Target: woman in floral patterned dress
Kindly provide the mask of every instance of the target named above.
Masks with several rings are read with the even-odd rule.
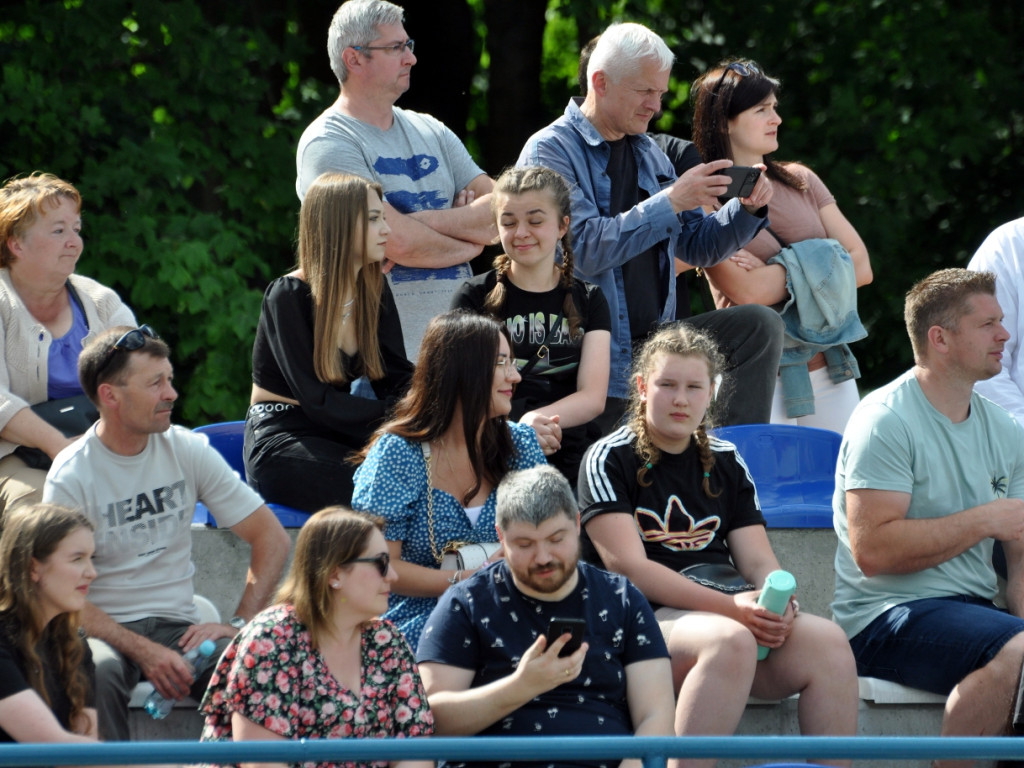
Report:
[[[433,721],[412,653],[400,632],[389,622],[376,618],[387,609],[390,586],[396,580],[380,519],[335,506],[316,512],[300,531],[290,572],[273,605],[253,618],[224,651],[201,706],[205,719],[202,741],[340,738],[369,738],[423,736],[433,733]],[[318,768],[369,766],[387,768],[387,760],[369,763],[321,764]],[[429,768],[431,761],[397,761],[390,768]]]

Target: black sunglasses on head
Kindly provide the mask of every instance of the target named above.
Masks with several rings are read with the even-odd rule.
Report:
[[[146,338],[155,339],[161,338],[150,325],[146,324],[125,332],[108,351],[96,374],[97,380],[109,365],[116,353],[121,350],[132,352],[142,348],[145,344]]]
[[[760,69],[752,62],[742,62],[736,61],[725,65],[722,73],[712,91],[712,98],[716,97],[730,71],[735,73],[742,78],[761,73]]]
[[[354,558],[341,565],[346,565],[352,563],[370,563],[376,565],[379,572],[382,577],[386,577],[390,564],[390,554],[386,552],[370,557]]]

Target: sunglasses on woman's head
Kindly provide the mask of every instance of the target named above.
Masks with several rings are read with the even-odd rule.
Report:
[[[377,569],[382,577],[386,577],[390,564],[390,554],[386,552],[370,557],[355,558],[341,565],[346,565],[352,563],[370,563],[376,565]]]
[[[758,67],[751,62],[731,62],[725,66],[720,77],[712,90],[712,98],[716,97],[729,72],[734,72],[741,77],[747,77],[752,75],[761,73]]]

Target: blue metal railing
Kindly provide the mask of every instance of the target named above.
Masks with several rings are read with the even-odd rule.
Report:
[[[97,765],[278,762],[282,763],[416,760],[484,760],[495,761],[540,760],[551,762],[605,759],[641,758],[646,768],[663,768],[668,757],[747,759],[750,763],[787,760],[818,759],[895,760],[957,759],[1024,760],[1024,739],[1000,737],[809,737],[798,736],[662,737],[543,737],[480,737],[396,739],[360,739],[201,743],[184,741],[126,742],[91,744],[22,744],[0,745],[0,766]]]

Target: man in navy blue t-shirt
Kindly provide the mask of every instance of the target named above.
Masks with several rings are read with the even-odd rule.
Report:
[[[439,735],[673,735],[674,703],[667,649],[648,602],[627,579],[579,562],[579,515],[567,480],[553,467],[542,465],[507,475],[497,490],[496,527],[506,558],[447,590],[429,617],[416,653]],[[572,636],[547,637],[550,619],[583,619],[582,646],[568,655],[560,655]],[[535,766],[613,766],[614,761],[544,761]],[[492,763],[476,762],[457,765],[486,766]]]

